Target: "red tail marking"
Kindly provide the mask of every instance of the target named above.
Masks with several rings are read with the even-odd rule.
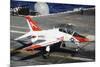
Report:
[[[29,16],[24,17],[28,20],[31,26],[33,31],[40,31],[41,29],[37,24],[37,22],[32,20]]]

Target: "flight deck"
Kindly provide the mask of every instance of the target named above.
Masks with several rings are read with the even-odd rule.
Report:
[[[95,61],[95,40],[94,42],[90,42],[90,43],[77,53],[75,53],[75,56],[70,55],[74,52],[65,48],[64,49],[62,48],[57,51],[56,49],[54,52],[51,52],[50,57],[46,59],[44,59],[40,56],[34,57],[35,56],[31,54],[33,53],[28,53],[26,52],[25,54],[25,52],[17,54],[18,55],[11,56],[11,65],[12,67],[19,66],[37,65],[56,64],[66,63],[81,62],[91,62]],[[45,30],[54,28],[56,25],[61,24],[67,24],[69,23],[75,26],[75,30],[82,34],[86,36],[89,35],[94,35],[95,37],[95,13],[91,10],[92,11],[84,12],[83,14],[75,13],[68,13],[58,14],[46,16],[33,17],[32,19],[37,21],[39,26],[43,29],[45,29]],[[22,46],[23,45],[13,40],[29,31],[29,29],[26,21],[24,17],[25,16],[9,16],[11,17],[10,20],[11,20],[10,25],[10,42],[11,46],[10,47],[12,51],[14,49]],[[28,59],[24,60],[17,60],[23,57],[25,57]],[[89,14],[89,12],[93,12],[92,14]],[[80,44],[83,45],[84,45],[84,43]],[[28,58],[26,57],[27,55],[28,57]],[[51,35],[53,35],[52,33]]]

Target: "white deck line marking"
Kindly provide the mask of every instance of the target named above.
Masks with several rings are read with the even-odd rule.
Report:
[[[77,57],[65,56],[58,55],[52,54],[54,55],[50,55],[56,57],[67,58],[75,60],[88,61],[95,61],[92,59],[85,58]]]
[[[25,29],[29,29],[26,27],[16,26],[12,26],[10,27],[18,28]]]
[[[17,31],[11,30],[10,32],[14,33],[18,33],[25,34],[27,32]]]
[[[78,57],[67,57],[75,60],[87,61],[95,61],[92,59],[84,58]]]

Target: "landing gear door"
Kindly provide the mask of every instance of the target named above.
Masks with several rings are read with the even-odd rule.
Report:
[[[70,50],[74,50],[72,51],[76,50],[77,46],[76,44],[70,41],[66,41],[66,43],[65,41],[63,45],[61,45],[61,49],[62,48]]]

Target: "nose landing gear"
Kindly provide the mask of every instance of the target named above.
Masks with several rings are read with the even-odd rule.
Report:
[[[46,59],[50,56],[50,46],[47,46],[45,50],[42,51],[42,56],[45,60]]]

